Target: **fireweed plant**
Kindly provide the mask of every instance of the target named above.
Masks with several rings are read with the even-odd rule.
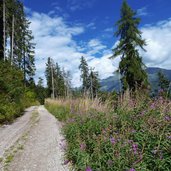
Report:
[[[80,108],[80,103],[91,104],[86,102],[78,100],[73,101],[71,100],[66,100],[46,101],[46,108],[64,123],[63,130],[67,142],[65,150],[66,150],[66,161],[72,163],[74,170],[79,171],[158,171],[169,171],[171,164],[171,102],[160,97],[152,100],[150,99],[139,99],[133,100],[130,98],[120,100],[120,105],[116,106],[114,111],[105,109],[101,110],[96,105],[102,106],[99,101],[95,106],[98,108],[89,107],[85,105],[82,105],[83,109]],[[88,110],[85,111],[86,106]]]

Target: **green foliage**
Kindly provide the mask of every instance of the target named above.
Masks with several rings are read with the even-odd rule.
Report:
[[[53,60],[49,57],[47,62],[46,65],[46,69],[45,74],[47,82],[47,93],[48,97],[52,97],[53,93],[53,88],[54,90],[54,97],[63,97],[68,95],[68,92],[70,88],[69,81],[69,75],[67,75],[63,69],[63,72],[57,62],[55,66],[55,64]]]
[[[98,93],[99,93],[100,87],[98,72],[94,72],[92,69],[89,75],[89,82],[90,96],[92,99],[96,97],[97,97]]]
[[[140,100],[139,104],[135,104],[131,99],[125,107],[120,106],[111,113],[100,113],[94,110],[90,110],[88,114],[75,114],[69,115],[68,106],[63,105],[59,106],[54,104],[49,104],[48,109],[53,113],[58,113],[56,117],[63,121],[67,120],[65,123],[63,131],[68,145],[65,147],[67,159],[74,164],[74,170],[86,170],[89,166],[92,170],[101,171],[126,170],[134,169],[137,171],[152,171],[150,170],[159,171],[170,171],[171,153],[170,149],[171,143],[171,103],[161,97],[158,99],[151,100],[143,99]],[[127,106],[133,106],[130,108]]]
[[[119,65],[119,71],[122,76],[122,80],[123,88],[125,91],[127,89],[135,91],[138,88],[147,88],[148,83],[147,79],[147,75],[144,69],[145,69],[142,59],[139,55],[138,48],[140,48],[144,50],[143,46],[146,45],[144,40],[142,39],[141,35],[142,33],[138,30],[138,26],[140,22],[140,19],[135,16],[136,14],[128,5],[126,1],[124,1],[121,10],[121,18],[117,23],[118,30],[116,31],[115,35],[120,38],[119,43],[116,47],[116,48],[113,49],[114,53],[112,58],[119,56],[121,56],[121,61]]]
[[[25,108],[34,104],[35,104],[36,98],[36,94],[32,91],[29,89],[24,87],[23,82],[23,74],[20,70],[13,66],[8,62],[5,62],[1,61],[0,70],[0,116],[0,123],[7,122],[11,122],[17,117],[21,115],[21,113],[24,109]]]
[[[37,98],[41,105],[42,104],[43,106],[46,96],[47,98],[47,89],[43,87],[43,79],[39,77],[38,84],[36,87],[35,93],[36,91]]]
[[[84,94],[85,95],[89,95],[92,99],[96,97],[97,97],[100,87],[99,78],[98,72],[93,71],[93,69],[89,69],[89,67],[85,58],[83,57],[81,57],[81,61],[79,67],[80,71],[81,71],[82,87],[82,91]]]
[[[160,71],[158,73],[158,77],[159,83],[158,81],[158,86],[160,90],[159,90],[161,94],[162,94],[166,97],[169,97],[170,95],[170,82],[166,76]]]
[[[23,71],[24,79],[25,82],[34,76],[35,72],[35,66],[34,62],[35,62],[34,54],[35,44],[33,43],[33,39],[32,32],[30,29],[30,22],[26,17],[24,10],[24,6],[22,2],[19,0],[3,0],[1,1],[0,2],[0,21],[2,24],[0,28],[0,32],[2,33],[0,39],[0,59],[3,59],[4,55],[4,51],[6,50],[7,39],[9,39],[10,44],[10,48],[8,52],[5,55],[6,60],[10,61],[12,65],[14,65]],[[3,15],[4,17],[3,11],[5,8],[5,20],[3,23],[2,21]],[[5,38],[3,35],[4,32],[3,27],[5,24]],[[1,48],[3,42],[5,42],[5,44]],[[3,7],[3,3],[5,4]]]
[[[34,86],[35,86],[33,77],[35,73],[34,55],[34,51],[35,45],[33,42],[33,38],[31,30],[29,29],[30,23],[26,18],[24,10],[24,6],[20,0],[2,0],[0,3],[0,24],[1,22],[0,31],[1,32],[0,39],[0,64],[1,62],[0,69],[0,123],[13,121],[13,119],[19,116],[25,107],[27,107],[35,103],[36,99],[36,95],[34,91]],[[7,53],[4,54],[6,51],[7,40],[9,40],[10,47]],[[5,20],[3,22],[3,16]],[[5,30],[3,29],[5,25]]]
[[[86,60],[82,55],[80,64],[79,68],[81,72],[82,84],[82,89],[83,93],[86,93],[89,89],[90,88],[89,85],[90,80],[89,79],[89,70],[88,65]]]

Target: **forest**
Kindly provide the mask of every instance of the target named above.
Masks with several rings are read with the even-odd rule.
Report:
[[[34,36],[30,27],[30,23],[25,12],[23,3],[19,0],[1,0],[0,3],[0,99],[0,127],[5,124],[12,124],[17,118],[22,116],[25,109],[31,106],[35,106],[44,105],[48,111],[54,115],[62,124],[62,133],[67,141],[62,145],[65,152],[65,158],[64,165],[71,165],[73,170],[80,171],[158,171],[169,171],[171,160],[171,110],[171,82],[161,70],[157,74],[158,79],[157,88],[153,91],[153,86],[149,81],[147,72],[147,68],[143,62],[143,56],[140,55],[139,50],[145,51],[147,43],[143,38],[139,26],[141,19],[133,9],[129,5],[126,0],[123,1],[120,13],[120,17],[115,25],[117,31],[113,34],[118,40],[117,46],[112,49],[113,54],[110,58],[112,62],[119,55],[121,59],[116,73],[120,75],[120,91],[116,90],[109,92],[101,90],[101,82],[99,74],[95,68],[90,67],[86,57],[80,56],[80,65],[76,67],[80,70],[81,87],[74,87],[72,84],[72,76],[71,72],[61,66],[58,61],[53,60],[53,57],[48,57],[44,71],[44,78],[39,77],[36,84],[35,77],[36,69],[35,62],[36,58],[35,51],[36,45],[34,42]]]

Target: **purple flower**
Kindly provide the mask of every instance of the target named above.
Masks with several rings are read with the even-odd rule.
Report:
[[[81,145],[80,143],[80,148],[81,150],[85,150],[86,148],[86,144],[82,143]]]
[[[88,166],[86,169],[86,171],[92,171],[91,167]]]
[[[152,103],[150,107],[151,109],[155,109],[155,103]]]
[[[116,140],[112,137],[111,136],[110,141],[113,145],[114,144],[116,143]]]
[[[130,171],[137,171],[133,168],[132,168],[130,169],[128,170]]]
[[[139,114],[142,116],[145,116],[143,115],[147,112],[143,111]]]
[[[133,144],[132,147],[135,155],[136,153],[137,155],[138,145],[137,144]]]
[[[170,116],[166,116],[163,118],[167,121],[171,121],[171,117]]]
[[[171,140],[171,136],[167,136],[168,139]]]

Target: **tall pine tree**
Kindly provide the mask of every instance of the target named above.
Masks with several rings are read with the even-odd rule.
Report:
[[[82,85],[82,90],[84,94],[88,92],[89,86],[89,70],[88,65],[86,60],[82,55],[81,60],[81,62],[79,66],[80,72],[81,70]]]
[[[100,89],[100,85],[99,80],[98,72],[96,72],[91,69],[89,76],[89,82],[90,92],[90,96],[92,99],[96,97],[97,97],[98,93]]]
[[[117,25],[118,29],[115,34],[120,40],[119,39],[119,44],[113,49],[114,55],[110,58],[114,58],[118,56],[121,56],[121,61],[119,65],[119,71],[122,77],[121,79],[123,86],[123,90],[127,90],[128,89],[132,91],[134,91],[137,89],[143,88],[147,88],[148,83],[147,79],[147,75],[145,71],[145,67],[139,54],[138,48],[145,49],[143,48],[146,44],[144,39],[143,41],[141,34],[142,35],[141,31],[137,28],[140,22],[140,18],[136,18],[136,12],[133,11],[129,6],[126,1],[127,0],[124,0],[121,10],[121,19],[118,21],[116,25]]]

